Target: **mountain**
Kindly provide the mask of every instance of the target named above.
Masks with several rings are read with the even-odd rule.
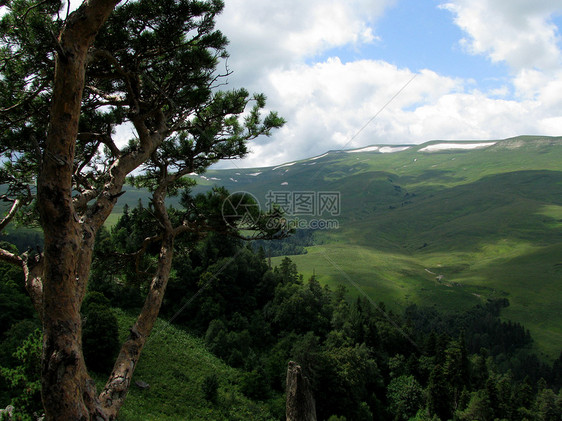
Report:
[[[213,170],[201,175],[193,175],[202,190],[214,185],[224,185],[230,192],[242,191],[252,193],[264,208],[272,198],[296,207],[288,217],[304,226],[328,220],[339,228],[316,230],[314,246],[307,247],[307,253],[291,257],[305,276],[314,275],[328,285],[343,283],[354,293],[367,295],[376,302],[384,301],[388,307],[398,309],[411,304],[435,306],[446,311],[463,310],[490,298],[507,297],[512,305],[503,312],[504,317],[521,323],[530,329],[538,350],[548,357],[556,357],[562,348],[562,313],[559,309],[562,296],[562,137],[522,136],[498,141],[434,141],[418,145],[377,145],[348,151],[331,151],[316,157],[265,168]],[[338,199],[337,209],[320,204],[324,193]]]

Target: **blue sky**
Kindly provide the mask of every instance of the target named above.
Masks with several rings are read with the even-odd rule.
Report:
[[[361,51],[362,58],[381,59],[402,67],[407,67],[415,72],[424,69],[431,69],[443,75],[453,77],[473,78],[481,82],[491,79],[502,79],[505,74],[507,65],[503,64],[492,64],[486,57],[465,54],[458,42],[463,36],[463,32],[453,23],[450,12],[438,7],[438,2],[433,1],[403,0],[389,10],[380,20],[376,26],[376,31],[381,40],[365,46]]]
[[[485,55],[471,55],[466,53],[458,42],[464,35],[460,28],[453,22],[451,12],[438,7],[441,2],[433,1],[403,0],[390,7],[385,14],[375,25],[378,40],[360,46],[346,45],[325,51],[320,56],[308,58],[307,63],[313,63],[336,55],[344,62],[351,62],[363,59],[383,60],[400,67],[406,67],[413,71],[419,71],[423,69],[430,69],[446,76],[473,79],[479,88],[485,90],[499,88],[506,83],[510,68],[504,63],[493,63]]]
[[[228,80],[231,87],[244,86],[267,95],[270,107],[287,119],[287,125],[269,138],[259,139],[250,146],[252,153],[244,160],[218,165],[245,167],[272,165],[322,154],[327,150],[376,144],[420,143],[435,139],[466,140],[489,140],[525,134],[562,135],[562,3],[550,0],[309,0],[305,2],[294,0],[227,0],[225,11],[216,24],[231,40],[229,66],[234,72]],[[374,114],[378,115],[359,136],[353,137]],[[412,78],[411,83],[385,108],[386,103]]]

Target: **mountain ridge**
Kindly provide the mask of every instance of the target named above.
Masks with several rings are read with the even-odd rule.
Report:
[[[253,194],[262,207],[268,207],[268,194],[335,192],[339,194],[341,208],[339,214],[287,215],[295,220],[328,219],[338,221],[338,229],[316,230],[315,245],[306,247],[307,254],[291,256],[305,277],[315,275],[322,283],[330,285],[343,284],[356,294],[368,294],[375,302],[384,301],[391,308],[399,309],[408,305],[435,306],[446,311],[458,311],[493,298],[508,298],[512,306],[504,310],[504,317],[527,326],[536,340],[536,349],[548,358],[557,356],[562,348],[562,315],[558,309],[562,296],[560,282],[562,275],[562,137],[518,136],[502,140],[476,141],[435,140],[391,153],[375,151],[334,151],[303,160],[293,161],[275,166],[243,169],[209,170],[204,174],[191,176],[198,182],[194,194],[221,184],[231,192],[244,191]],[[429,152],[419,151],[429,146],[442,144],[467,145],[474,144],[487,145],[468,149],[439,149]],[[143,192],[135,191],[131,198],[138,200]],[[281,260],[272,258],[274,264]]]
[[[519,136],[501,140],[467,141],[434,140],[391,153],[379,153],[375,145],[350,151],[333,151],[311,158],[269,167],[227,170],[211,170],[203,176],[208,178],[207,188],[214,184],[221,184],[231,191],[249,191],[264,206],[268,192],[335,191],[342,195],[338,230],[316,231],[318,245],[307,247],[307,254],[291,256],[305,276],[313,275],[328,285],[343,283],[352,290],[356,288],[345,280],[350,279],[365,293],[398,309],[411,304],[436,306],[445,310],[454,311],[497,297],[509,298],[511,305],[504,313],[505,317],[530,327],[539,351],[548,356],[556,356],[562,348],[562,317],[557,309],[562,297],[560,285],[562,252],[562,137]],[[429,145],[478,145],[470,148],[435,148],[424,151]]]

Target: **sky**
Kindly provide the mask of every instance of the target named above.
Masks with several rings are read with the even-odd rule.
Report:
[[[214,168],[243,168],[274,165],[320,155],[329,150],[356,148],[376,144],[417,144],[432,140],[491,140],[526,134],[562,135],[562,0],[306,0],[225,0],[225,11],[217,18],[217,27],[230,39],[228,67],[231,71],[226,89],[244,87],[250,91],[264,93],[268,99],[267,108],[278,112],[288,122],[270,137],[260,137],[249,144],[250,153],[245,159],[217,163]]]

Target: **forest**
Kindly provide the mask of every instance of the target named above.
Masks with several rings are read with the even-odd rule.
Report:
[[[357,293],[343,283],[334,289],[323,286],[313,277],[305,280],[289,257],[273,268],[269,266],[266,250],[233,236],[211,234],[194,246],[191,238],[183,237],[175,243],[177,255],[160,315],[190,333],[203,339],[208,350],[232,367],[242,370],[239,388],[249,399],[265,403],[272,419],[284,419],[284,393],[287,363],[292,360],[300,364],[311,383],[319,420],[542,420],[559,420],[562,412],[562,355],[552,363],[540,360],[532,351],[532,338],[524,326],[501,319],[501,310],[510,304],[507,299],[490,300],[465,312],[449,314],[413,305],[398,313]],[[102,228],[97,238],[89,289],[82,307],[84,352],[86,361],[92,371],[107,374],[118,351],[117,322],[111,311],[117,308],[133,312],[141,306],[158,249],[148,247],[140,260],[134,253],[156,227],[151,222],[152,209],[140,203],[134,208],[125,207],[121,218],[112,228]],[[40,325],[23,287],[21,271],[2,262],[0,285],[0,309],[2,342],[0,346],[1,385],[0,406],[14,405],[19,419],[30,419],[41,411],[39,392]],[[209,402],[217,398],[211,377],[207,383]]]
[[[199,388],[189,399],[199,399],[207,420],[241,396],[252,408],[233,419],[241,420],[251,413],[268,420],[285,418],[285,380],[289,361],[297,362],[310,382],[319,420],[417,419],[440,420],[559,420],[562,412],[561,373],[562,355],[552,362],[534,354],[533,337],[523,325],[502,319],[502,312],[511,302],[501,297],[484,298],[473,309],[445,313],[421,306],[411,306],[402,311],[351,288],[344,279],[330,289],[313,276],[302,277],[295,263],[286,257],[273,267],[270,256],[310,252],[313,233],[289,233],[267,222],[285,220],[280,206],[265,211],[220,187],[196,196],[190,192],[195,182],[188,175],[201,175],[216,163],[247,157],[250,142],[282,128],[287,121],[267,105],[266,94],[229,86],[228,39],[215,24],[225,6],[223,0],[115,0],[61,1],[12,0],[0,2],[0,235],[0,396],[1,418],[59,420],[144,420],[180,390],[170,390],[149,408],[130,418],[126,400],[146,384],[134,377],[156,333],[154,327],[164,322],[203,345],[198,355],[235,374],[227,380],[208,368],[202,382],[174,382],[176,388]],[[129,185],[146,192],[149,198],[118,213],[116,206]],[[403,188],[385,173],[384,181],[358,176],[401,197]],[[247,241],[291,235],[295,240],[273,246]],[[560,208],[542,207],[541,225],[550,224]],[[224,214],[226,200],[254,212]],[[154,364],[159,365],[181,350],[179,345]],[[559,180],[553,174],[540,174],[542,180]],[[176,379],[185,379],[183,370],[176,368]],[[178,198],[176,207],[168,206],[170,198]],[[361,207],[373,215],[381,209]],[[182,369],[197,370],[198,361]],[[548,237],[557,239],[556,224]]]

